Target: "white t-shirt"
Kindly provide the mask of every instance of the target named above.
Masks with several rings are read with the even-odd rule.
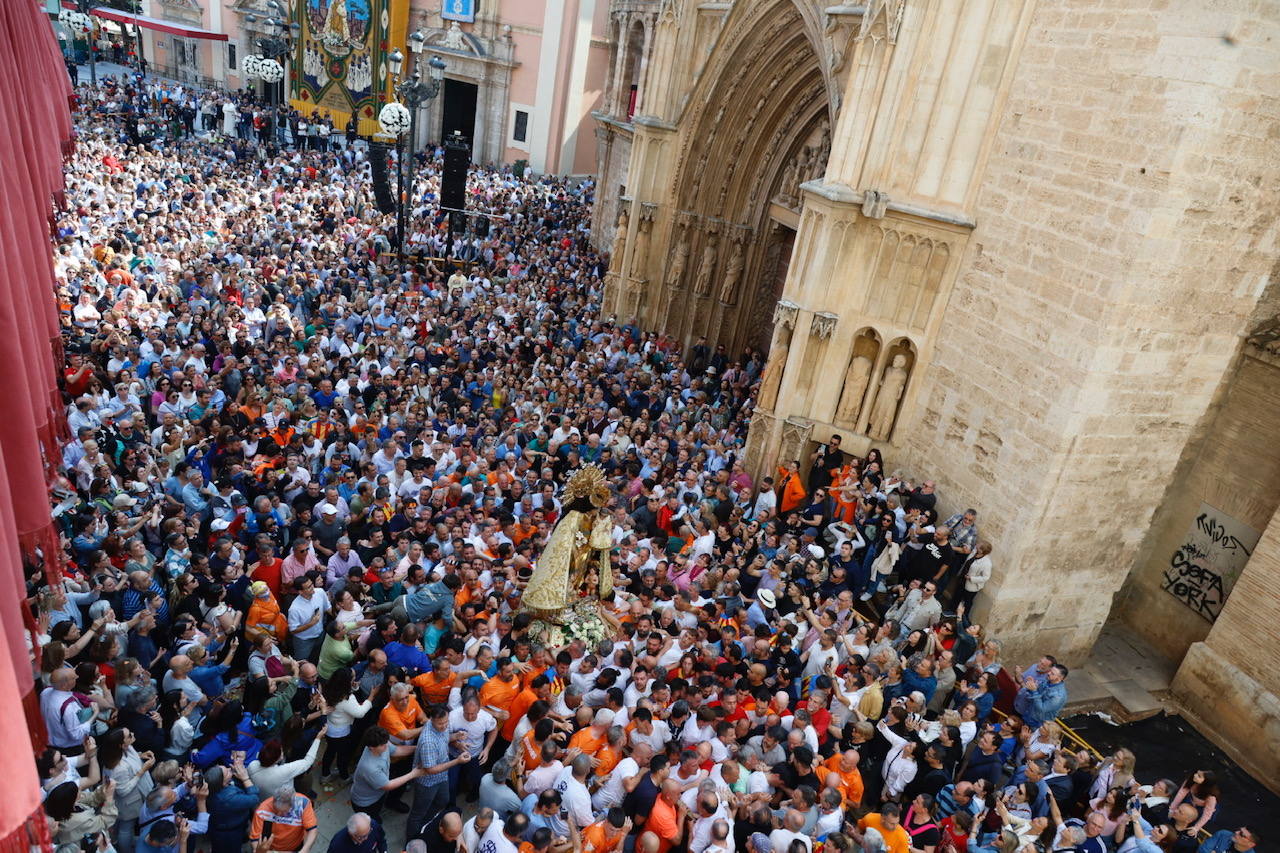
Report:
[[[554,785],[555,789],[561,793],[562,799],[562,813],[573,817],[578,826],[587,826],[594,821],[590,794],[586,786],[573,776],[572,767],[565,767],[561,771]]]
[[[464,844],[467,850],[476,853],[480,842],[480,837],[475,827],[476,820],[476,816],[473,816],[465,823],[459,840]],[[492,820],[490,828],[495,829],[500,833],[504,827],[504,820],[495,816]]]
[[[480,853],[518,853],[518,847],[507,839],[503,831],[504,825],[501,821],[496,819],[480,840],[477,848]]]
[[[554,785],[565,766],[558,761],[554,761],[528,772],[524,786],[526,794],[538,794]]]
[[[784,828],[779,828],[774,830],[770,835],[770,841],[775,851],[787,851],[793,840],[798,839],[803,840],[806,850],[812,851],[812,841],[808,836],[788,830]]]
[[[648,735],[641,734],[638,730],[633,729],[630,735],[632,746],[641,743],[647,744],[657,753],[664,751],[666,744],[672,740],[669,726],[665,721],[656,719],[652,721],[653,729],[652,733]]]
[[[621,760],[613,769],[604,785],[597,792],[592,802],[597,811],[603,811],[613,806],[620,805],[625,795],[623,781],[639,772],[639,765],[633,758],[628,757]]]
[[[465,749],[475,756],[483,749],[487,734],[497,727],[496,719],[484,709],[480,709],[475,720],[469,721],[465,719],[464,707],[457,707],[449,713],[449,731],[450,737],[457,732],[465,732],[463,743]]]

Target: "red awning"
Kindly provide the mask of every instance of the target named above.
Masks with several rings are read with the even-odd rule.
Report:
[[[105,7],[91,9],[91,14],[108,20],[131,25],[135,24],[144,28],[181,36],[219,41],[228,41],[228,34],[215,32],[173,21],[127,12]],[[62,7],[75,10],[77,6],[71,2],[63,2]]]

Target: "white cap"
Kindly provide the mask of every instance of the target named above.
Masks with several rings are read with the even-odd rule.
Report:
[[[212,521],[210,526],[213,531],[222,531],[227,529],[231,526],[231,522],[220,518]]]
[[[337,514],[337,508],[332,504],[326,503],[320,506],[319,510],[322,515],[333,514]]]

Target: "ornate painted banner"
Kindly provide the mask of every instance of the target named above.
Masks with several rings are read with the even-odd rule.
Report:
[[[376,131],[378,111],[386,101],[390,86],[387,76],[387,55],[397,46],[404,50],[410,0],[297,0],[295,14],[301,27],[291,71],[291,104],[305,114],[319,112],[329,117],[337,128],[343,127],[353,112],[358,116],[363,133]]]
[[[1208,504],[1202,503],[1198,514],[1189,527],[1182,543],[1171,557],[1169,567],[1165,570],[1162,587],[1208,621],[1216,620],[1237,578],[1252,554],[1262,534]]]

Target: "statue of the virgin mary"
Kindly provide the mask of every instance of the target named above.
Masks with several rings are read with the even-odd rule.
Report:
[[[522,609],[535,617],[529,632],[550,645],[557,645],[570,638],[578,638],[592,643],[608,635],[608,625],[616,626],[616,621],[602,609],[600,602],[612,595],[613,579],[610,557],[613,523],[606,508],[611,495],[603,473],[596,465],[586,465],[572,475],[566,488],[564,510],[534,566],[522,597]]]

